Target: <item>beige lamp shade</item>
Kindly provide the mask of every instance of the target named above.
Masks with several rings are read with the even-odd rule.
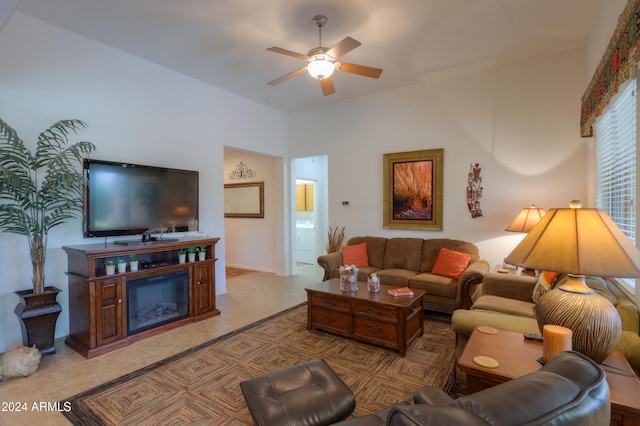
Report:
[[[527,268],[572,274],[608,277],[631,278],[640,277],[640,252],[604,211],[595,209],[577,208],[561,208],[550,210],[505,259],[509,263]]]
[[[537,208],[533,205],[529,206],[531,207],[523,208],[518,215],[514,220],[505,230],[511,232],[517,232],[528,233],[542,218],[545,214],[545,210],[541,208]]]

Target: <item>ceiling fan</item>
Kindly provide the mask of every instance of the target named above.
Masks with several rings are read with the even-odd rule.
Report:
[[[313,21],[319,30],[319,46],[311,49],[306,55],[277,47],[271,47],[266,50],[296,58],[309,62],[307,65],[272,81],[266,84],[274,86],[293,77],[306,72],[313,77],[319,80],[324,96],[332,95],[335,91],[331,76],[335,70],[375,78],[379,78],[383,69],[336,61],[342,56],[361,45],[361,43],[351,37],[347,37],[330,49],[322,46],[322,29],[328,19],[322,15],[313,16]]]

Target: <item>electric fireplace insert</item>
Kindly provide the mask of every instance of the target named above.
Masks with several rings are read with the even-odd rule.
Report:
[[[189,316],[189,275],[187,270],[183,271],[127,281],[127,290],[128,334],[133,334],[159,326]]]

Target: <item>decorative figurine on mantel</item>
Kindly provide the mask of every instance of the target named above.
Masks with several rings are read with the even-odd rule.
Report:
[[[468,207],[472,218],[482,217],[482,212],[479,199],[481,198],[483,189],[481,185],[482,179],[480,176],[481,168],[478,162],[470,165],[470,171],[468,175],[467,200]]]
[[[22,377],[26,377],[34,373],[38,369],[41,358],[40,351],[35,346],[31,347],[21,347],[5,352],[0,359],[0,382],[9,379]]]

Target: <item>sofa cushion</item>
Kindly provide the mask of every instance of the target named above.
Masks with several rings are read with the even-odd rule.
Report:
[[[531,318],[536,318],[535,311],[535,304],[531,302],[525,302],[519,300],[490,295],[483,295],[476,300],[476,302],[472,305],[471,310],[480,309],[494,312]]]
[[[615,349],[622,353],[636,373],[636,374],[640,374],[640,336],[636,333],[630,331],[622,330],[621,337]]]
[[[609,287],[603,278],[597,277],[585,277],[585,281],[588,286],[594,290],[599,294],[604,297],[615,306],[618,302],[618,298]]]
[[[380,284],[389,286],[400,287],[405,287],[409,286],[409,279],[415,276],[416,272],[412,270],[400,269],[383,269],[376,271],[376,273],[380,279]]]
[[[414,275],[419,270],[422,254],[422,248],[424,240],[420,238],[392,238],[387,241],[383,264],[383,269],[402,269],[414,271]]]
[[[457,334],[460,340],[468,338],[476,327],[482,325],[493,327],[497,329],[516,332],[537,334],[541,334],[538,324],[536,319],[521,316],[504,314],[492,311],[477,309],[467,310],[459,309],[453,312],[451,323],[453,331]],[[461,354],[461,349],[458,354]]]
[[[440,250],[432,271],[433,274],[439,275],[455,279],[459,279],[462,274],[468,266],[472,255],[470,254],[447,249],[443,247]]]
[[[533,302],[537,303],[540,297],[549,290],[553,287],[556,281],[560,275],[558,272],[542,271],[537,281],[533,291],[532,298]]]
[[[470,263],[477,261],[479,258],[479,249],[472,243],[464,241],[442,238],[444,239],[428,239],[424,240],[422,250],[422,257],[419,269],[420,272],[432,272],[435,263],[441,248],[446,248],[450,250],[471,254],[472,256]]]
[[[369,266],[376,268],[382,268],[386,249],[387,238],[381,237],[362,236],[360,237],[352,237],[347,243],[347,245],[354,245],[366,242],[367,246],[368,258]]]
[[[365,241],[364,243],[353,245],[342,246],[341,249],[343,257],[343,265],[354,265],[358,267],[367,267],[369,266],[367,249],[368,245]]]
[[[443,276],[429,273],[422,273],[412,277],[409,281],[409,287],[426,291],[430,295],[439,296],[456,299],[458,287],[457,284],[457,280]]]

